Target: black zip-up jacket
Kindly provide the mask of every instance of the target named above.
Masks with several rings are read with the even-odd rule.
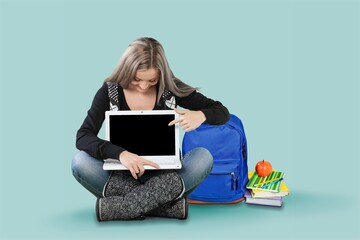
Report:
[[[111,143],[108,141],[101,139],[97,136],[101,128],[105,118],[105,112],[110,110],[109,103],[108,86],[105,82],[97,92],[94,98],[91,106],[87,113],[87,115],[76,135],[76,146],[79,150],[83,150],[92,156],[99,159],[113,158],[118,159],[119,155],[124,149]],[[189,110],[199,110],[203,112],[206,118],[206,123],[213,125],[220,125],[226,123],[230,117],[228,109],[219,102],[206,97],[202,94],[196,91],[193,92],[185,97],[177,97],[170,92],[165,90],[159,103],[155,106],[153,110],[164,110],[171,109],[175,106],[179,106]],[[118,87],[119,110],[130,110],[126,102],[123,90],[119,85]]]

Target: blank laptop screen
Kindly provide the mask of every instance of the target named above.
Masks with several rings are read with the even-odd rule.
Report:
[[[176,117],[172,114],[164,115],[110,115],[109,121],[110,133],[110,142],[123,148],[132,153],[142,156],[150,156],[175,155],[175,125],[169,127],[168,124]]]

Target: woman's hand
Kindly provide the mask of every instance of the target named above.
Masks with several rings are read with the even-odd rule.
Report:
[[[160,167],[159,165],[155,163],[145,159],[137,155],[127,151],[124,151],[120,153],[119,158],[120,162],[127,168],[129,169],[133,177],[136,179],[144,174],[145,170],[143,165],[148,165],[158,169]]]
[[[177,123],[179,123],[179,124],[184,131],[188,132],[193,130],[200,126],[206,119],[206,118],[203,112],[201,111],[178,110],[176,108],[175,111],[182,116],[174,120],[169,123],[169,126],[171,126]]]

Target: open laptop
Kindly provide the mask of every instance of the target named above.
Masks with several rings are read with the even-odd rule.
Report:
[[[168,126],[169,123],[177,117],[177,113],[173,110],[145,110],[143,111],[106,111],[105,116],[105,130],[106,140],[146,159],[157,163],[160,167],[160,169],[179,169],[182,167],[180,159],[179,136],[179,125]],[[118,159],[105,159],[103,166],[103,170],[128,170]],[[155,169],[155,168],[144,164],[144,169]]]

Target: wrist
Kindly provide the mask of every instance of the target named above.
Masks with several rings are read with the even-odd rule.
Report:
[[[124,156],[126,154],[126,150],[125,150],[123,152],[122,150],[119,154],[118,159],[120,162],[121,160]]]
[[[199,110],[200,115],[202,120],[204,120],[201,122],[205,122],[206,120],[206,116],[203,111]]]

